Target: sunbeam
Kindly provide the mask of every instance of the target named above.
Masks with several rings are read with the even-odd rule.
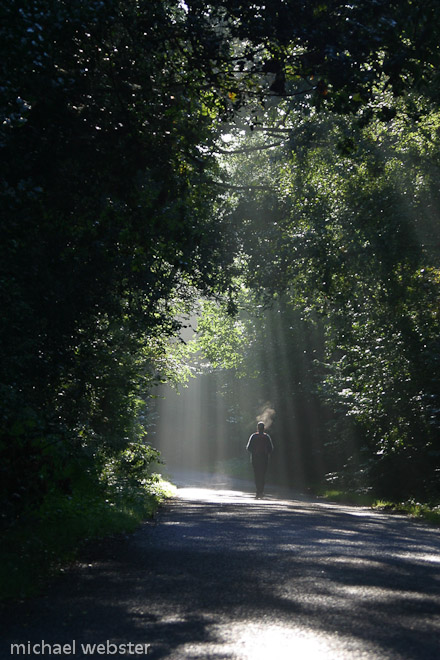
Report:
[[[275,308],[259,314],[257,321],[262,336],[249,351],[247,372],[239,374],[230,369],[218,367],[198,374],[177,392],[169,387],[162,387],[156,408],[158,415],[155,442],[170,470],[183,468],[197,472],[203,471],[252,481],[253,476],[246,444],[258,421],[263,421],[276,448],[270,461],[266,481],[274,485],[287,485],[295,489],[303,490],[327,468],[322,459],[323,430],[325,414],[319,404],[310,381],[310,364],[319,350],[319,338],[309,324],[302,323],[296,314]]]

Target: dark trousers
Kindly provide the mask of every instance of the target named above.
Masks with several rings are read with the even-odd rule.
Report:
[[[266,472],[268,464],[268,455],[260,455],[254,454],[252,457],[252,464],[253,468],[257,494],[263,493],[264,489],[264,485]]]

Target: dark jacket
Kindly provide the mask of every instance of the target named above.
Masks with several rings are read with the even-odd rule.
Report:
[[[274,449],[272,441],[270,437],[267,433],[263,432],[263,433],[258,432],[252,434],[249,439],[246,448],[251,454],[253,459],[257,457],[268,457],[272,453]]]

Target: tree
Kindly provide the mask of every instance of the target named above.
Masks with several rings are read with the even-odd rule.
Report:
[[[379,132],[377,121],[434,119],[423,101],[410,101],[413,93],[438,103],[438,30],[433,3],[362,1],[356,3],[281,1],[269,4],[218,0],[98,2],[39,0],[22,4],[15,1],[2,4],[2,138],[1,192],[4,212],[0,284],[5,315],[0,330],[3,357],[0,369],[3,407],[2,470],[19,478],[4,482],[6,495],[21,503],[39,498],[74,457],[89,458],[97,446],[116,452],[132,438],[139,391],[161,376],[154,365],[163,364],[163,338],[177,331],[176,309],[186,308],[198,294],[228,300],[232,312],[239,287],[237,276],[243,272],[246,284],[271,296],[274,290],[297,287],[307,307],[331,312],[335,328],[339,301],[360,297],[362,288],[351,290],[348,276],[366,263],[360,244],[370,239],[370,254],[380,250],[378,227],[347,229],[346,217],[356,200],[347,178],[340,175],[355,141],[369,123]],[[235,128],[266,136],[282,147],[283,166],[270,166],[282,195],[269,180],[231,182],[218,165],[219,135],[235,122]],[[362,279],[376,312],[381,294],[389,306],[388,274],[410,327],[415,313],[423,330],[417,341],[434,334],[433,314],[425,318],[406,296],[415,284],[420,257],[397,258],[410,232],[406,226],[398,233],[390,256],[381,250],[381,285],[375,291],[368,278]],[[380,158],[369,153],[374,135],[361,156],[382,201],[390,200],[386,237],[394,237],[397,201],[385,191],[397,178],[371,175]],[[315,141],[329,128],[338,137],[340,160],[323,163],[324,152]],[[326,225],[326,218],[337,200],[331,191],[333,179],[346,207]],[[337,121],[315,111],[326,109],[347,115],[357,114],[357,123]],[[429,263],[424,279],[430,303],[436,275]],[[348,241],[351,265],[344,267],[344,240]],[[255,145],[269,155],[273,147],[266,141]],[[318,166],[323,190],[310,168]],[[399,109],[400,95],[408,102],[404,112]],[[357,179],[362,176],[362,165],[356,161]],[[294,168],[299,164],[305,168],[302,176]],[[365,209],[379,210],[364,200]],[[396,328],[407,337],[415,333]]]
[[[84,2],[64,3],[40,0],[29,5],[14,2],[3,5],[2,48],[3,87],[2,164],[3,237],[1,286],[4,315],[1,329],[3,422],[1,443],[4,496],[15,500],[19,509],[32,499],[36,503],[73,460],[95,456],[97,446],[122,450],[133,436],[137,397],[157,376],[156,365],[163,364],[164,339],[177,331],[176,308],[187,305],[197,288],[206,293],[227,290],[232,263],[228,228],[220,210],[213,220],[212,211],[218,196],[208,181],[216,168],[213,158],[199,150],[201,142],[210,140],[219,99],[208,92],[211,65],[194,54],[195,38],[184,10],[175,2]]]
[[[400,101],[395,118],[385,123],[380,117],[368,122],[327,114],[290,113],[290,138],[283,144],[264,150],[266,138],[252,137],[236,147],[234,180],[240,180],[244,192],[236,202],[234,212],[241,239],[246,284],[267,302],[271,296],[298,310],[299,318],[318,321],[325,335],[325,354],[316,365],[308,361],[306,371],[333,412],[334,437],[325,450],[330,434],[321,428],[321,455],[326,455],[325,464],[341,467],[350,458],[346,486],[374,488],[378,494],[396,497],[406,494],[435,498],[439,450],[436,416],[437,386],[435,348],[438,331],[437,296],[438,244],[436,222],[431,213],[437,198],[438,149],[437,144],[438,110],[410,94],[406,101]],[[287,323],[293,327],[290,315],[279,315],[284,330],[277,351],[311,332],[303,321],[289,335]],[[275,362],[267,361],[262,375],[266,382],[283,382]],[[249,182],[258,171],[259,193]],[[293,402],[297,393],[286,388],[285,397]],[[297,359],[292,353],[286,360],[292,370]],[[247,163],[242,159],[247,144]],[[263,150],[253,151],[259,141]],[[267,336],[260,346],[268,346]]]

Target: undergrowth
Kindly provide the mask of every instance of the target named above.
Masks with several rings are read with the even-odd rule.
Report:
[[[405,502],[396,503],[382,500],[376,500],[373,504],[373,508],[380,510],[403,514],[419,519],[425,520],[431,524],[440,525],[440,505],[431,505],[419,503],[413,500],[409,500]]]
[[[372,506],[374,502],[374,498],[371,494],[367,493],[337,490],[338,489],[329,489],[327,490],[320,490],[317,494],[318,496],[328,500],[345,504],[351,504],[363,506]]]
[[[132,531],[143,521],[153,516],[161,502],[173,493],[173,486],[155,473],[143,480],[122,485],[96,482],[87,478],[76,484],[70,495],[54,492],[48,494],[39,508],[25,512],[4,531],[0,559],[0,596],[2,600],[28,597],[38,593],[48,576],[57,571],[61,565],[74,559],[79,547],[89,540]]]
[[[378,499],[372,494],[329,489],[320,491],[318,496],[330,501],[363,506],[369,506],[374,509],[380,511],[402,514],[421,520],[425,520],[431,524],[440,525],[440,505],[436,504],[419,503],[414,500],[410,500],[402,502],[394,502],[386,500]]]

